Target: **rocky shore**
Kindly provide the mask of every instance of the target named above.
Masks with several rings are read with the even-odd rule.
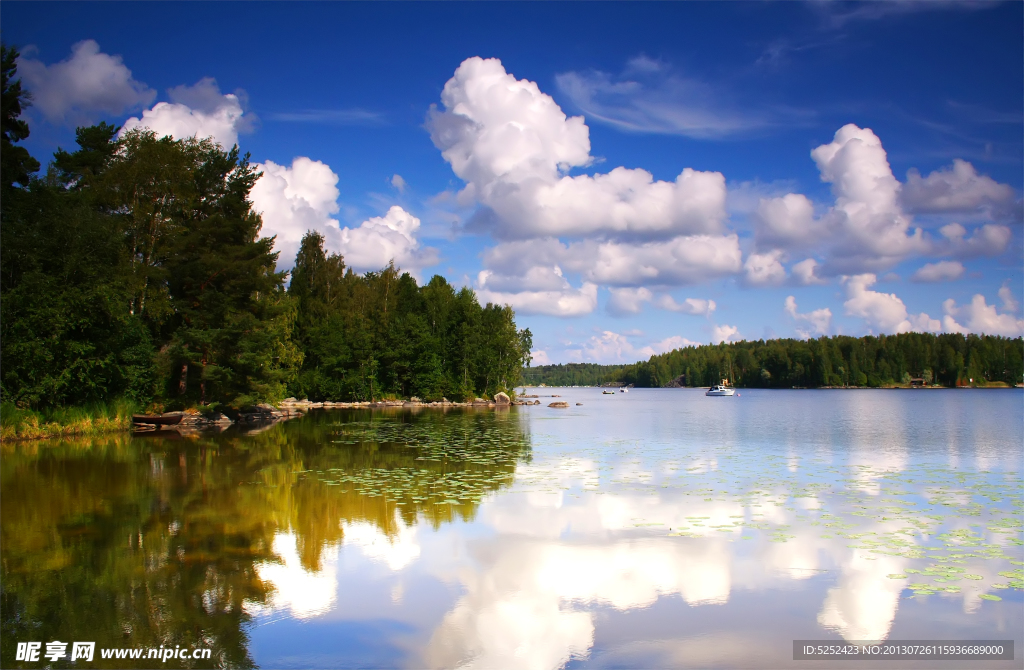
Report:
[[[452,402],[445,398],[440,401],[425,402],[415,397],[408,400],[392,400],[345,402],[314,402],[292,398],[285,399],[276,406],[263,404],[234,413],[234,418],[220,412],[202,413],[195,410],[180,412],[169,412],[152,416],[137,416],[132,424],[135,432],[148,432],[172,430],[183,434],[201,431],[221,431],[232,425],[237,425],[247,432],[259,432],[281,421],[302,416],[311,409],[392,409],[401,408],[424,409],[469,408],[507,408],[511,406],[541,405],[540,400],[512,400],[507,394],[499,392],[491,401],[479,397],[467,402]]]

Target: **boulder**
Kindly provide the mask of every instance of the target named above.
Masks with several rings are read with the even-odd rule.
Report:
[[[494,402],[498,405],[508,405],[512,402],[509,396],[503,392],[499,392],[494,395]]]
[[[568,402],[560,401],[549,403],[548,408],[568,408],[569,406]]]

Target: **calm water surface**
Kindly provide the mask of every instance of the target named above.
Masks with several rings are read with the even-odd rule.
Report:
[[[218,435],[113,437],[60,443],[3,445],[0,473],[2,580],[0,667],[43,667],[14,660],[18,640],[95,640],[98,647],[208,646],[215,657],[195,667],[337,668],[815,667],[792,659],[792,640],[1013,639],[1016,660],[984,663],[984,668],[1020,667],[1024,643],[1022,496],[1023,394],[1018,390],[741,391],[740,398],[706,398],[701,390],[640,390],[603,396],[599,389],[539,389],[569,402],[571,408],[520,407],[509,410],[323,411],[252,434],[232,429]],[[902,667],[896,662],[832,662],[826,667]],[[78,667],[146,666],[146,661],[98,661]],[[978,667],[976,662],[929,663],[931,667]],[[149,667],[182,667],[183,661],[169,660]]]

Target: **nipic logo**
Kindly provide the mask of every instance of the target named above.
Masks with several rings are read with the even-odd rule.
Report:
[[[39,661],[42,648],[42,642],[18,642],[16,649],[16,656],[15,660],[32,662]],[[93,661],[95,650],[95,642],[76,642],[72,643],[70,661],[82,660],[88,662]],[[43,657],[52,662],[68,657],[67,647],[68,643],[57,640],[46,643],[46,650]]]

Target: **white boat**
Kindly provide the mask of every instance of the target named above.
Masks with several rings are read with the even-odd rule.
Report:
[[[728,380],[723,379],[722,383],[718,385],[715,385],[709,388],[705,395],[708,396],[732,396],[736,394],[736,389],[728,385]]]

